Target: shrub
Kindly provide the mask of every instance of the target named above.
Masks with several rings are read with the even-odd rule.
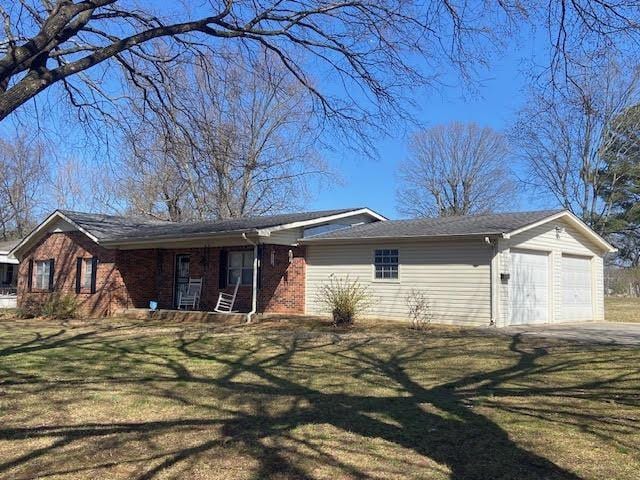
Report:
[[[320,303],[324,304],[333,317],[333,322],[335,326],[342,326],[351,325],[357,316],[364,312],[369,306],[369,296],[367,288],[359,283],[358,280],[350,280],[348,276],[342,279],[338,278],[332,276],[330,282],[321,287],[318,295]]]
[[[20,306],[16,311],[16,315],[20,318],[27,319],[42,316],[42,303],[32,298],[28,297],[20,302]]]
[[[433,316],[431,305],[427,296],[423,291],[416,289],[412,289],[406,297],[406,300],[409,312],[409,316],[411,321],[411,328],[419,330],[423,330],[431,323]]]
[[[77,301],[75,297],[67,295],[61,296],[55,292],[42,304],[41,315],[46,317],[63,320],[64,319],[75,318],[77,307]]]

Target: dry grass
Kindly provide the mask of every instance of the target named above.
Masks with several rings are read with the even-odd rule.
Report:
[[[616,322],[640,322],[640,298],[629,298],[607,297],[605,299],[605,316],[607,321]]]
[[[313,320],[272,323],[245,327],[214,327],[207,325],[136,324],[126,320],[64,323],[45,321],[0,320],[0,477],[10,479],[57,478],[322,479],[571,479],[586,478],[637,479],[640,463],[640,351],[636,348],[596,347],[490,334],[485,331],[434,328],[422,333],[387,324],[336,331]]]

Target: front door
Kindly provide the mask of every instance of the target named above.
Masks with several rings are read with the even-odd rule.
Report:
[[[175,287],[174,296],[174,308],[178,307],[179,296],[180,292],[187,292],[190,272],[190,256],[186,254],[180,254],[176,256],[175,274],[174,283]]]

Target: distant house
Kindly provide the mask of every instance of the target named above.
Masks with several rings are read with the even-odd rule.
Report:
[[[229,292],[240,278],[237,308],[244,312],[320,315],[327,314],[318,300],[319,290],[333,277],[351,277],[366,285],[373,300],[368,316],[386,319],[406,319],[408,314],[406,296],[415,288],[428,296],[435,322],[480,325],[500,325],[603,320],[603,256],[614,248],[568,211],[535,211],[447,218],[390,221],[367,208],[319,211],[196,223],[168,223],[135,218],[64,211],[56,211],[12,250],[21,261],[18,282],[18,303],[28,299],[43,300],[56,291],[77,296],[82,311],[88,315],[110,315],[128,308],[147,308],[150,301],[158,302],[161,309],[177,308],[177,298],[191,277],[203,278],[201,310],[212,310],[220,292]]]
[[[16,258],[9,256],[9,252],[20,242],[16,240],[14,241],[8,241],[0,242],[0,308],[15,308],[17,296],[16,293],[16,285],[18,270],[18,261]]]

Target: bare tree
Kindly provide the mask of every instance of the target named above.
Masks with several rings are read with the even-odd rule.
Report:
[[[615,178],[608,178],[603,173],[606,168],[605,154],[609,156],[625,155],[625,150],[629,148],[629,142],[619,142],[617,136],[608,133],[617,129],[616,123],[623,112],[640,101],[640,67],[620,63],[609,57],[600,67],[594,62],[572,75],[572,81],[553,91],[544,86],[533,90],[528,104],[521,112],[511,135],[513,142],[519,146],[521,155],[528,170],[524,182],[538,192],[553,197],[558,205],[571,211],[601,233],[605,233],[607,220],[611,212],[611,202],[605,193],[605,181],[610,192],[615,190]],[[640,117],[636,117],[638,124],[635,128],[640,128]]]
[[[168,92],[171,108],[155,105],[153,110],[140,109],[138,103],[133,103],[130,117],[136,118],[136,129],[128,129],[127,139],[130,155],[125,163],[123,183],[120,191],[125,193],[130,209],[138,213],[173,220],[196,220],[266,214],[298,207],[307,199],[309,181],[323,179],[329,172],[314,147],[320,128],[314,120],[312,96],[274,60],[273,54],[267,52],[261,62],[255,61],[250,65],[221,68],[220,60],[204,57],[198,65],[175,71],[171,88]]]
[[[5,239],[25,236],[33,226],[36,219],[36,212],[45,193],[48,174],[43,157],[44,151],[43,146],[22,134],[5,139],[0,139],[0,238]]]
[[[516,188],[507,161],[509,151],[503,135],[488,127],[481,127],[476,124],[453,123],[434,127],[414,133],[411,140],[409,158],[401,163],[399,176],[400,184],[397,194],[399,211],[410,216],[446,216],[482,213],[504,209],[513,203],[516,192]]]
[[[49,194],[50,202],[57,208],[74,210],[85,208],[91,196],[91,188],[90,184],[93,173],[86,169],[84,163],[75,158],[68,157],[60,160],[51,161],[52,172],[49,183]],[[49,146],[48,150],[52,150],[54,146]]]
[[[542,4],[509,0],[492,3],[482,2],[436,0],[425,2],[398,0],[287,0],[271,1],[215,0],[194,5],[190,2],[142,2],[127,0],[0,0],[4,37],[0,42],[0,120],[53,85],[58,85],[73,106],[81,109],[96,108],[108,116],[114,112],[107,107],[123,92],[117,88],[117,76],[127,77],[149,96],[161,96],[164,85],[171,81],[164,67],[185,57],[218,52],[222,44],[239,43],[249,59],[257,46],[272,51],[277,59],[314,97],[324,116],[346,122],[355,129],[373,116],[383,120],[387,111],[398,109],[397,96],[403,88],[430,81],[442,66],[456,66],[464,76],[507,38],[530,27],[544,26],[549,32],[552,65],[556,71],[572,58],[573,49],[583,51],[619,41],[638,42],[640,1],[619,1],[561,0]],[[332,88],[318,88],[310,72],[332,75]],[[427,62],[428,72],[416,68],[415,53]],[[341,100],[330,92],[340,87],[344,94]],[[157,55],[156,45],[163,45],[163,55]]]

